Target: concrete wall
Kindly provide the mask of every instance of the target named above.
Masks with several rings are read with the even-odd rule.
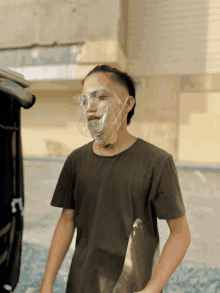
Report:
[[[180,120],[179,137],[180,141],[179,152],[179,160],[182,162],[192,162],[215,163],[220,162],[220,135],[219,137],[220,129],[220,93],[196,93],[186,94],[182,93],[180,96]]]
[[[79,131],[77,114],[78,104],[72,97],[80,92],[56,91],[37,91],[32,93],[36,95],[37,100],[36,104],[29,110],[22,109],[22,129],[23,151],[25,156],[40,156],[65,157],[74,149],[81,146],[86,142],[91,141],[91,137],[84,137]],[[179,77],[146,77],[140,79],[141,85],[141,92],[136,96],[137,104],[134,117],[132,119],[129,129],[133,134],[158,146],[173,154],[175,160],[177,155],[177,106],[179,91]]]
[[[37,100],[34,106],[28,110],[22,109],[21,114],[22,136],[23,152],[24,156],[57,157],[65,157],[74,149],[82,145],[91,140],[91,138],[82,136],[78,128],[78,116],[77,118],[78,103],[72,96],[78,94],[78,92],[52,91],[37,91],[33,92],[36,96]]]
[[[210,74],[220,72],[219,50],[220,48],[220,2],[213,0],[169,0],[165,1],[157,0],[149,0],[145,1],[129,0],[128,28],[129,28],[127,48],[128,52],[128,62],[127,67],[130,72],[139,75],[179,75]]]
[[[220,75],[209,75],[205,76],[195,76],[181,77],[181,93],[179,97],[179,141],[178,156],[180,162],[220,163],[220,139],[219,135],[220,131]]]
[[[17,70],[34,79],[40,76],[41,82],[35,83],[31,90],[37,96],[37,101],[33,108],[22,111],[22,128],[23,150],[25,156],[40,156],[65,157],[74,149],[91,140],[91,138],[82,136],[78,130],[76,114],[79,106],[71,97],[81,91],[80,81],[96,64],[107,63],[133,74],[140,82],[141,92],[137,94],[137,107],[129,129],[135,135],[171,153],[176,161],[191,161],[204,163],[213,162],[220,162],[218,132],[219,122],[219,110],[220,75],[212,73],[219,72],[220,67],[218,55],[220,42],[219,25],[220,4],[213,0],[177,0],[160,1],[156,0],[141,1],[131,0],[97,1],[81,0],[70,1],[4,0],[0,2],[0,48],[15,48],[36,45],[29,53],[25,51],[27,58],[20,51],[16,53]],[[48,63],[50,55],[42,46],[47,45],[54,47],[64,44],[76,44],[76,48],[57,48],[56,53],[67,50],[71,60],[62,64]],[[49,76],[51,71],[54,75],[56,65],[63,72],[63,76]],[[8,66],[5,58],[4,67]],[[9,57],[14,53],[5,54]],[[65,64],[66,71],[62,69]]]
[[[0,49],[8,48],[25,47],[36,45],[47,45],[58,44],[83,43],[92,40],[117,40],[119,33],[120,10],[121,0],[92,0],[73,0],[69,1],[61,0],[51,0],[47,1],[39,0],[0,0]]]
[[[130,125],[128,128],[132,134],[141,138],[165,150],[173,155],[174,160],[182,162],[209,163],[220,163],[220,154],[219,156],[220,142],[219,136],[220,128],[220,75],[207,76],[153,76],[143,77],[139,78],[141,91],[137,94],[136,99],[137,103],[135,113]],[[82,91],[78,87],[78,91],[39,91],[33,92],[37,98],[37,102],[31,109],[27,110],[22,109],[22,131],[23,151],[25,156],[65,157],[74,149],[90,141],[91,137],[85,137],[79,132],[77,112],[78,104],[72,97]]]
[[[149,76],[141,78],[141,93],[137,95],[137,105],[134,117],[129,128],[132,133],[153,144],[165,150],[173,155],[174,159],[177,159],[177,144],[178,108],[178,102],[180,77],[164,76],[157,77]]]

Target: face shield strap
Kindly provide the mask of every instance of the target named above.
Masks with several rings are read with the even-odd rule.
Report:
[[[122,107],[122,108],[119,113],[115,120],[116,122],[117,120],[118,119],[120,115],[123,110],[128,98],[129,97],[127,97]],[[127,115],[125,115],[121,124],[123,123],[124,119],[126,116]]]
[[[124,108],[124,107],[126,104],[128,97],[127,97],[122,108],[121,109],[114,121],[114,124],[115,126],[109,134],[109,137],[116,129],[117,127],[118,129],[119,130],[121,126],[124,121],[124,120],[126,117],[126,116],[125,114],[120,124],[118,126],[117,123],[119,118]]]

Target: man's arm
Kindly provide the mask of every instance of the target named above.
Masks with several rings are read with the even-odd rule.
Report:
[[[56,227],[53,237],[48,258],[45,272],[40,289],[39,293],[47,293],[52,292],[52,288],[54,284],[57,273],[62,263],[63,259],[64,259],[69,248],[72,240],[75,228],[74,217],[74,209],[63,209],[62,213]]]
[[[145,288],[138,293],[160,293],[164,286],[167,282],[173,273],[181,263],[184,257],[189,245],[191,240],[191,236],[187,221],[186,216],[177,219],[167,220],[170,230],[170,235],[164,247],[155,270],[150,280]]]

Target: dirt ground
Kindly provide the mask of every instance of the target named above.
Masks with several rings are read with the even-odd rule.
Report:
[[[205,171],[177,169],[188,221],[192,237],[190,245],[184,259],[181,264],[164,287],[164,293],[172,293],[193,292],[215,293],[220,292],[220,193],[220,172],[214,171]],[[49,206],[63,163],[64,162],[44,162],[24,161],[25,204],[25,210],[22,260],[20,278],[15,293],[37,293],[44,271],[49,248],[53,233],[61,212],[61,209]],[[70,249],[59,271],[54,288],[53,292],[65,292],[65,288],[72,256],[74,252],[76,233],[75,234]],[[161,247],[161,251],[169,235],[169,228],[165,220],[158,220]]]

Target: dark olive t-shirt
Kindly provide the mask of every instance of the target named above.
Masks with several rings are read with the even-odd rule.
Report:
[[[93,141],[75,150],[67,157],[59,178],[52,200],[50,205],[75,210],[75,221],[77,229],[76,246],[72,261],[67,284],[66,293],[111,293],[117,282],[122,272],[129,238],[135,219],[141,219],[145,227],[147,236],[146,251],[146,269],[143,289],[150,279],[154,262],[159,245],[159,237],[157,219],[176,219],[185,215],[185,209],[178,181],[178,177],[172,156],[165,151],[139,138],[125,151],[113,156],[100,156],[93,152]]]

